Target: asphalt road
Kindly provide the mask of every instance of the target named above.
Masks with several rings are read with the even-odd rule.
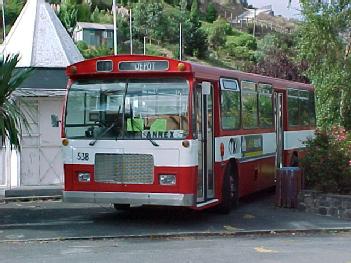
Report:
[[[83,239],[109,237],[117,237],[170,235],[195,236],[199,234],[218,234],[249,233],[259,231],[272,231],[287,230],[291,231],[325,229],[342,229],[351,230],[351,221],[349,221],[309,214],[292,209],[276,208],[274,204],[272,195],[264,195],[242,202],[238,209],[234,210],[228,215],[221,215],[211,211],[197,212],[185,209],[152,207],[134,208],[127,212],[117,212],[109,205],[81,204],[62,203],[61,201],[55,201],[0,204],[0,243],[12,240],[48,240]]]
[[[0,262],[5,263],[38,263],[42,262],[55,263],[70,262],[79,263],[102,262],[106,263],[113,262],[174,263],[182,262],[187,263],[197,262],[201,263],[226,262],[235,262],[294,263],[325,263],[351,263],[351,234],[338,235],[310,236],[295,236],[257,237],[216,238],[169,240],[152,240],[148,239],[132,240],[117,239],[119,240],[77,241],[34,242],[0,243]]]

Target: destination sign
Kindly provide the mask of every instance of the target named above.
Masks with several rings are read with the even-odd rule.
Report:
[[[118,65],[120,71],[163,71],[168,70],[169,66],[169,65],[168,61],[129,61],[127,62],[120,62]]]

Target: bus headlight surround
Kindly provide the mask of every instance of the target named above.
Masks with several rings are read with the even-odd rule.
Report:
[[[159,181],[160,185],[176,185],[176,175],[172,174],[162,174],[160,175],[159,176]]]
[[[90,182],[91,180],[91,178],[90,173],[86,172],[79,172],[78,175],[78,181],[81,182]]]

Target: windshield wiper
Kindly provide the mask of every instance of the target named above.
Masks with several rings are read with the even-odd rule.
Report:
[[[91,146],[94,146],[98,139],[105,135],[106,134],[113,128],[116,126],[116,122],[113,122],[104,132],[97,136],[96,137],[93,141],[89,142],[90,147]]]
[[[132,129],[133,131],[135,126],[139,131],[140,132],[142,133],[143,132],[140,127],[137,126],[139,125],[134,125],[134,121],[133,110],[131,105],[130,103],[130,107],[131,123]],[[155,141],[149,137],[147,135],[146,137],[151,143],[153,145],[157,147],[160,145]]]
[[[113,128],[117,125],[118,121],[118,117],[120,112],[121,107],[120,105],[117,113],[117,121],[114,121],[104,132],[99,135],[96,136],[94,140],[89,143],[90,146],[94,146],[98,139],[105,135],[106,134]],[[100,121],[99,121],[99,122],[103,123]],[[116,139],[117,141],[117,138]]]

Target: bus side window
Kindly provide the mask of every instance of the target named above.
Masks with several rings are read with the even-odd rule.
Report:
[[[314,101],[314,97],[313,93],[305,90],[299,90],[291,88],[288,88],[288,120],[289,126],[298,126],[296,125],[304,126],[315,125],[315,118]]]
[[[241,82],[242,94],[242,118],[243,128],[246,129],[257,128],[258,126],[258,108],[257,110],[258,102],[257,104],[258,97],[256,88],[256,84],[255,82],[247,81],[243,81]]]
[[[273,126],[273,111],[272,94],[273,88],[272,90],[272,85],[268,84],[259,83],[258,86],[258,93],[259,99],[258,103],[259,109],[259,127],[262,128],[269,128]]]
[[[288,88],[288,122],[289,126],[295,126],[299,124],[299,91],[295,89]]]
[[[228,79],[220,78],[221,92],[221,122],[222,128],[226,130],[235,129],[239,129],[241,120],[240,119],[240,89],[239,85],[237,81],[232,79]]]
[[[302,90],[300,90],[299,93],[299,113],[300,119],[299,124],[303,126],[309,126],[310,122],[309,109],[310,111],[309,99],[309,95],[308,91]]]

